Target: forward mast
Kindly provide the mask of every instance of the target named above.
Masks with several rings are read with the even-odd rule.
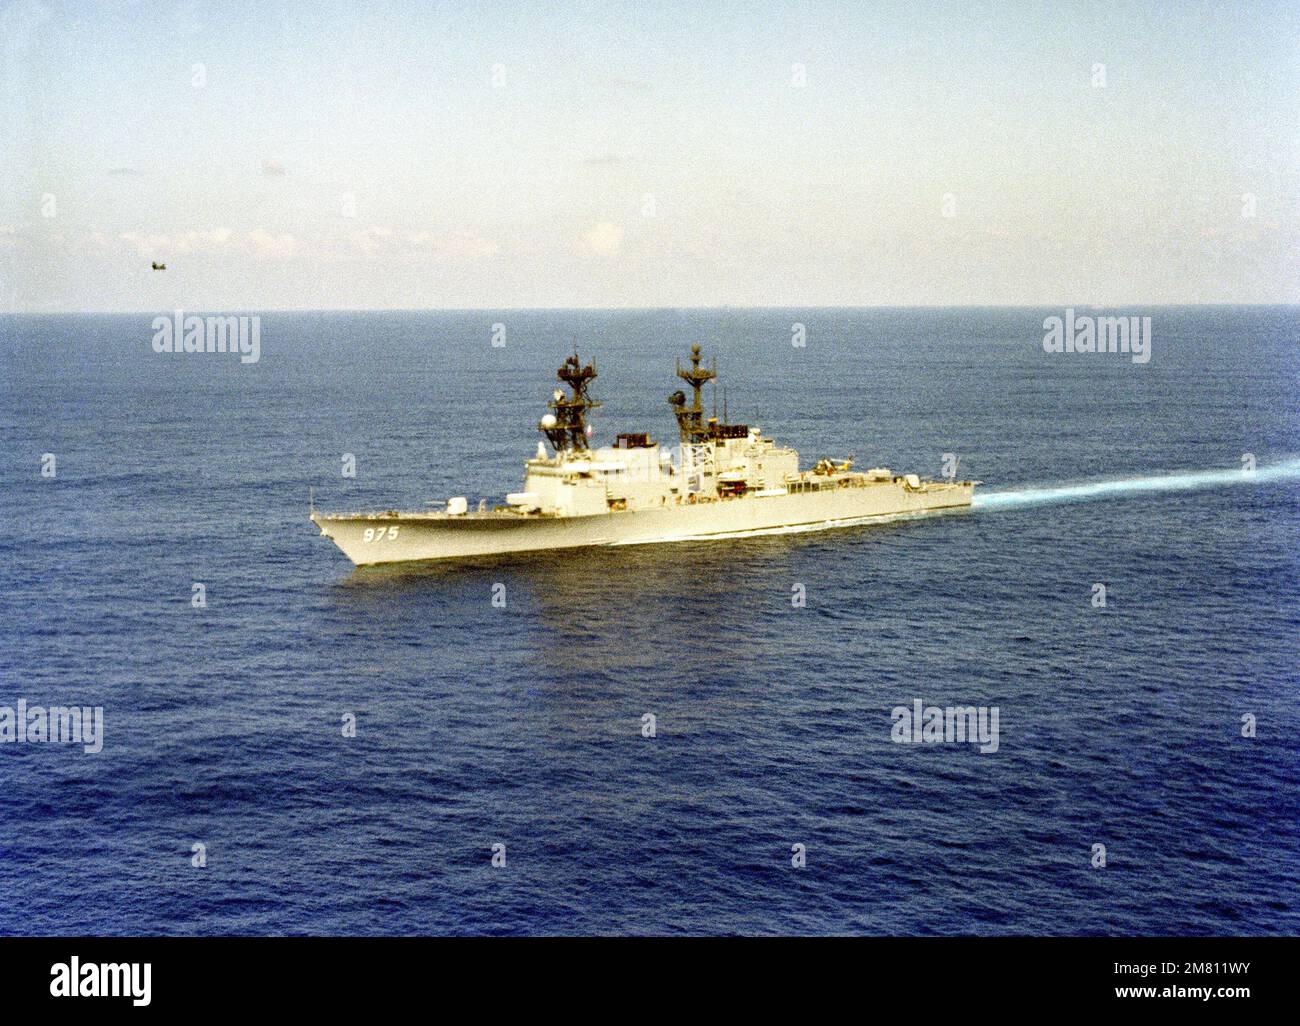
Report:
[[[576,352],[557,370],[557,378],[570,387],[572,394],[568,395],[556,388],[548,405],[554,412],[543,417],[539,427],[558,454],[588,452],[590,429],[586,422],[587,412],[600,406],[600,402],[592,399],[589,393],[590,383],[598,376],[593,362],[583,366]]]

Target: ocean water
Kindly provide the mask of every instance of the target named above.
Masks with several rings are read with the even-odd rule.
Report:
[[[153,353],[151,315],[0,317],[0,704],[103,706],[104,746],[0,743],[0,934],[1264,934],[1300,932],[1300,468],[1300,309],[1155,308],[1152,359],[1042,352],[1044,309],[423,313],[261,313],[261,359]],[[598,363],[596,439],[635,429],[670,438],[674,359],[698,340],[717,358],[729,414],[801,450],[937,475],[946,452],[983,485],[978,506],[965,513],[828,532],[563,553],[516,561],[357,572],[307,520],[309,489],[323,508],[411,507],[457,495],[495,499],[518,486],[558,364],[575,347]],[[999,746],[893,743],[891,709],[914,702],[998,708]],[[793,323],[806,325],[807,346],[791,346]],[[206,609],[191,605],[194,582],[206,586]]]

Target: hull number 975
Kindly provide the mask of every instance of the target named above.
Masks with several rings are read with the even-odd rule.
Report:
[[[366,528],[363,533],[363,541],[367,543],[376,542],[383,540],[396,540],[398,536],[399,527],[395,525],[386,528],[382,527],[374,528]]]

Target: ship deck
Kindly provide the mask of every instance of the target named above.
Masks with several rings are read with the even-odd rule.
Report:
[[[693,500],[679,495],[666,508],[689,507],[703,505],[757,502],[783,496],[877,486],[897,485],[905,481],[904,476],[876,477],[864,473],[850,472],[831,475],[817,475],[810,471],[799,474],[799,478],[787,480],[781,488],[739,495],[706,496]],[[526,511],[498,506],[488,510],[471,510],[455,514],[440,510],[326,511],[312,510],[311,519],[392,521],[396,520],[438,522],[443,521],[551,521],[575,518],[543,511]],[[943,487],[975,485],[974,481],[943,481],[921,480],[920,492],[932,485]],[[610,508],[608,515],[640,512],[636,509]]]

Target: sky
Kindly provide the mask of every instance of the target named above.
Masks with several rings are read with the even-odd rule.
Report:
[[[1146,304],[1300,302],[1300,4],[1168,2],[701,2],[289,3],[0,0],[0,215],[0,312],[305,309]]]

